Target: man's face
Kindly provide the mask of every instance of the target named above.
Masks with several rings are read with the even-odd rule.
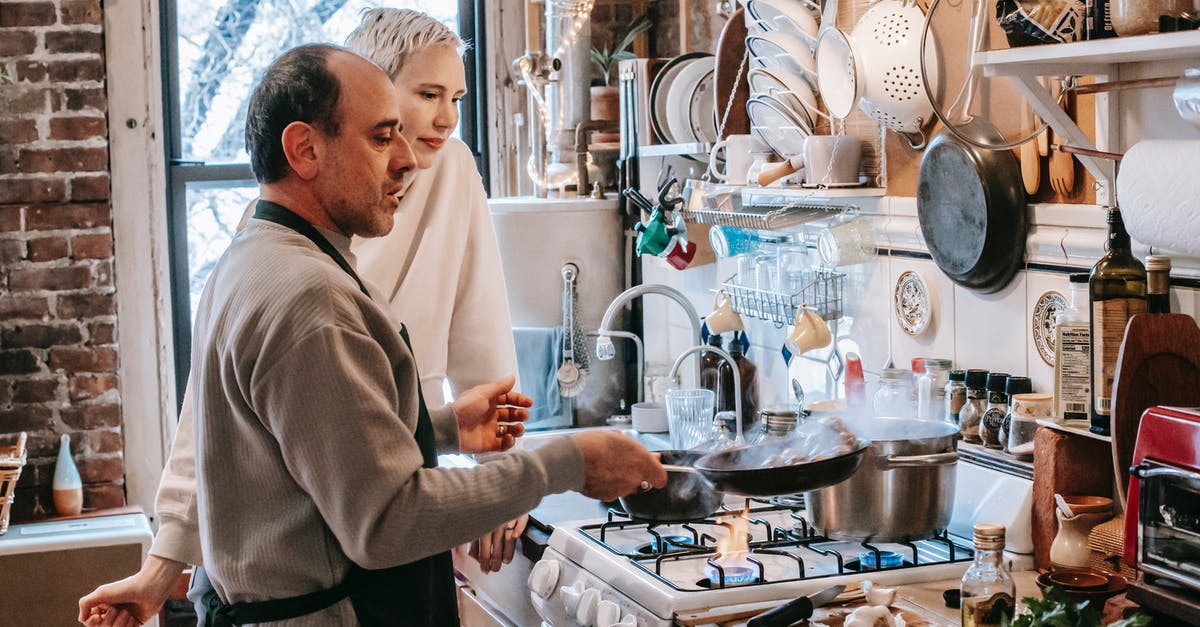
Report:
[[[405,176],[416,165],[413,151],[401,132],[400,107],[396,91],[384,73],[371,63],[352,54],[336,54],[329,58],[329,68],[340,80],[341,90],[338,106],[340,133],[333,137],[321,135],[321,165],[319,174],[314,180],[314,192],[335,225],[345,234],[369,237],[385,236],[391,229],[399,202],[397,195],[404,187]]]
[[[420,169],[425,169],[431,166],[436,155],[459,122],[459,102],[466,92],[464,63],[454,47],[443,45],[426,46],[410,54],[393,81],[399,93],[401,116],[404,122],[404,134],[413,148]]]

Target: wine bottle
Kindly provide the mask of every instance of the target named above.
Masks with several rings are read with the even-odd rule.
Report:
[[[1112,402],[1112,392],[1118,355],[1128,320],[1133,316],[1147,311],[1147,273],[1144,265],[1133,256],[1130,241],[1119,208],[1110,207],[1107,218],[1109,231],[1106,255],[1093,266],[1089,282],[1089,295],[1091,306],[1092,399],[1090,431],[1108,436],[1110,426]]]
[[[1170,313],[1170,293],[1169,289],[1171,264],[1171,257],[1162,255],[1148,255],[1146,262],[1148,277],[1147,292],[1148,290],[1147,303],[1149,313]]]

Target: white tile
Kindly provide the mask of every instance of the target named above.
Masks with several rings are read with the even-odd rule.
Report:
[[[892,343],[892,356],[897,367],[908,368],[914,357],[954,358],[955,332],[954,318],[955,314],[954,284],[931,260],[893,257],[890,265],[887,302],[888,330]],[[901,274],[908,271],[915,271],[921,278],[929,295],[932,318],[926,330],[918,336],[910,336],[901,329],[895,312],[894,297],[895,286]]]
[[[1198,299],[1197,290],[1190,288],[1176,287],[1172,287],[1170,291],[1171,297],[1170,307],[1172,312],[1186,314],[1195,318],[1197,315],[1197,303]]]
[[[955,315],[955,365],[959,368],[979,368],[1016,375],[1025,375],[1027,368],[1027,344],[1028,325],[1025,320],[1027,308],[1026,281],[1024,272],[1020,272],[1003,290],[988,295],[955,285],[954,291]]]
[[[1050,273],[1030,271],[1026,273],[1027,312],[1025,317],[1026,331],[1027,371],[1036,392],[1053,393],[1054,370],[1052,366],[1044,361],[1037,349],[1034,339],[1033,313],[1039,299],[1047,292],[1057,292],[1070,302],[1069,275],[1060,273]]]
[[[839,323],[839,334],[847,335],[855,345],[866,369],[877,370],[886,362],[888,353],[888,328],[890,305],[889,261],[887,257],[879,256],[873,261],[848,268],[843,297],[845,310],[849,318]],[[849,343],[843,342],[843,348]]]

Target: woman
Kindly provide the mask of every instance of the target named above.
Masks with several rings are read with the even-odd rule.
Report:
[[[395,319],[408,325],[421,377],[422,391],[430,406],[445,404],[444,381],[458,391],[516,373],[515,353],[499,255],[482,185],[469,148],[449,136],[459,122],[458,103],[465,93],[464,44],[454,32],[424,13],[402,9],[375,9],[367,12],[346,45],[384,68],[400,92],[405,137],[412,146],[421,172],[414,176],[401,201],[393,231],[387,236],[359,242],[355,249],[360,275],[390,303]],[[148,558],[138,574],[100,588],[80,600],[80,620],[88,625],[131,625],[146,621],[161,608],[173,583],[187,565],[200,563],[190,402],[185,398],[175,442],[160,484],[156,505],[161,524]],[[486,573],[512,560],[515,541],[524,530],[524,516],[472,543],[471,552]]]

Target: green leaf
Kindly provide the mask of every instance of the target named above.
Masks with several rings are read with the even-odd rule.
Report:
[[[1153,618],[1149,615],[1140,612],[1127,618],[1112,623],[1107,627],[1147,627],[1153,623]]]
[[[635,59],[636,55],[631,52],[627,51],[622,51],[614,54],[612,57],[614,61],[621,61]]]
[[[615,47],[615,51],[620,52],[625,51],[633,42],[638,35],[649,30],[652,25],[648,15],[644,14],[631,23],[629,29],[619,43]]]

